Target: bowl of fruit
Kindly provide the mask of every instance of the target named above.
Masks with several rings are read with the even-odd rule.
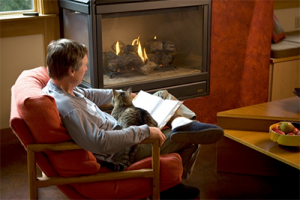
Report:
[[[278,143],[279,145],[290,146],[300,146],[300,130],[299,132],[300,127],[300,123],[296,122],[280,122],[270,126],[269,131],[269,136],[272,141]]]

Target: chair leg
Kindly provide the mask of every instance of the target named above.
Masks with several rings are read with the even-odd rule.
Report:
[[[159,200],[160,198],[160,153],[159,140],[157,140],[153,143],[152,148],[152,168],[154,173],[153,182],[153,191],[152,198],[155,200]]]
[[[34,151],[28,148],[27,151],[27,157],[28,173],[29,185],[30,199],[32,200],[34,200],[38,199],[38,189],[36,183],[37,182],[36,173],[35,155]]]

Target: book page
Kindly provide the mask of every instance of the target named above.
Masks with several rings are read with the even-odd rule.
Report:
[[[148,93],[141,90],[133,100],[133,105],[136,107],[142,108],[148,111],[151,115],[152,116],[154,112],[158,105],[162,103],[164,100],[159,97],[153,95]]]
[[[133,100],[133,105],[136,107],[142,108],[148,111],[153,118],[158,124],[158,128],[162,129],[170,118],[171,118],[182,103],[183,102],[181,102],[177,100],[170,100],[168,99],[164,100],[161,98],[148,93],[141,90]]]
[[[152,115],[153,118],[157,121],[158,125],[159,128],[163,128],[163,127],[167,122],[174,114],[175,112],[179,107],[182,103],[183,102],[171,100],[164,100],[164,102],[163,102],[157,107]]]

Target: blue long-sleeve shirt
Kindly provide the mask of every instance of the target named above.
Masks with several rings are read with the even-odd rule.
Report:
[[[113,117],[107,113],[100,110],[98,106],[110,103],[113,95],[112,90],[108,89],[87,89],[76,87],[73,91],[75,96],[72,95],[64,91],[50,80],[43,90],[46,94],[51,95],[55,99],[60,116],[64,125],[72,139],[81,147],[93,153],[97,159],[111,162],[114,154],[128,147],[136,144],[149,137],[150,133],[149,127],[147,125],[137,126],[132,126],[123,129]]]

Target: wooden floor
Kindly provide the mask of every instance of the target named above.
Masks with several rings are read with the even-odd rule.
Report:
[[[296,173],[294,177],[277,177],[255,176],[237,174],[223,173],[218,173],[216,170],[216,144],[210,145],[203,145],[198,158],[192,177],[183,181],[185,184],[199,187],[201,192],[200,197],[202,199],[274,199],[299,199],[299,174]],[[29,199],[26,159],[26,152],[19,142],[19,141],[13,138],[5,141],[1,137],[1,194],[0,199],[11,200]],[[49,187],[40,189],[39,190],[39,196],[41,200],[52,199],[67,199],[65,195],[60,192],[56,187]]]

